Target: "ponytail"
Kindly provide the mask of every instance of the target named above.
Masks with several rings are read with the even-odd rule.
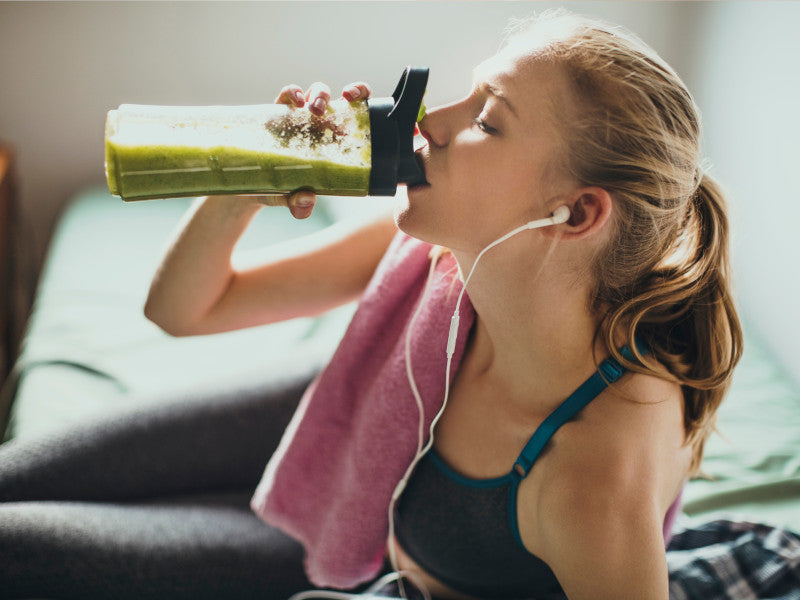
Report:
[[[734,368],[740,359],[743,348],[743,336],[733,297],[729,251],[729,226],[726,214],[726,203],[720,186],[708,175],[702,175],[698,189],[690,204],[694,217],[689,222],[689,227],[696,228],[698,235],[697,251],[693,267],[698,276],[691,298],[691,309],[687,321],[688,333],[693,343],[687,348],[689,369],[683,382],[685,402],[684,423],[689,443],[695,448],[693,470],[698,469],[703,444],[713,430],[716,420],[716,411],[730,385]]]
[[[708,174],[701,176],[697,190],[687,203],[685,221],[663,261],[629,289],[629,299],[610,310],[605,317],[598,332],[615,358],[632,370],[650,372],[647,368],[632,363],[619,354],[612,339],[624,330],[630,346],[635,349],[634,338],[647,343],[649,353],[669,372],[650,373],[680,383],[684,398],[684,424],[687,443],[693,447],[692,472],[698,471],[704,443],[714,428],[717,410],[730,385],[733,370],[741,357],[743,338],[731,287],[729,255],[729,229],[724,196],[720,187]]]

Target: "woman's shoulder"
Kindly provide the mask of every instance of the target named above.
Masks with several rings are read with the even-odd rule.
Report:
[[[591,447],[593,452],[581,452],[579,447],[575,448],[578,455],[571,457],[581,463],[599,462],[606,465],[603,476],[615,475],[608,470],[621,467],[638,471],[646,467],[651,469],[674,464],[674,460],[685,448],[685,435],[683,417],[683,395],[679,384],[654,375],[635,372],[630,372],[605,390],[587,406],[575,424],[579,432],[580,446]]]
[[[571,543],[587,543],[587,539],[608,541],[612,537],[621,543],[645,536],[660,539],[665,514],[685,482],[691,457],[690,448],[684,444],[682,398],[680,386],[654,376],[631,372],[601,393],[577,418],[564,426],[564,435],[556,440],[538,477],[534,502],[530,505],[536,507],[535,529],[542,545],[537,549],[545,556],[552,544]]]
[[[559,479],[558,485],[550,488],[555,494],[552,501],[563,502],[565,496],[575,497],[577,490],[583,490],[582,497],[590,498],[587,509],[596,510],[604,498],[610,507],[621,507],[620,497],[634,504],[653,501],[665,508],[669,506],[687,477],[691,458],[691,449],[685,442],[683,415],[683,395],[678,384],[653,375],[638,373],[629,373],[606,389],[586,407],[578,419],[569,424],[557,452],[552,453],[549,476]]]

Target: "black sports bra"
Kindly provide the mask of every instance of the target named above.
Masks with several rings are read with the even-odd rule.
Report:
[[[398,543],[413,560],[433,576],[456,591],[481,598],[521,599],[561,593],[561,588],[553,572],[546,563],[528,551],[522,543],[517,523],[517,493],[520,482],[530,471],[539,455],[554,433],[588,404],[609,384],[619,379],[626,370],[616,360],[609,358],[600,365],[598,370],[548,416],[537,429],[524,448],[509,473],[500,477],[487,479],[472,479],[456,473],[433,449],[420,460],[396,508],[395,515],[395,533]],[[631,350],[626,346],[622,351],[625,358],[634,359]]]

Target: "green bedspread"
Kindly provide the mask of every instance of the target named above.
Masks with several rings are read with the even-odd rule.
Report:
[[[706,447],[703,469],[712,479],[708,480],[699,479],[691,482],[684,495],[684,511],[698,520],[725,517],[735,520],[772,523],[800,532],[800,392],[787,374],[783,372],[769,353],[766,345],[755,332],[745,328],[745,352],[736,372],[730,393],[720,408],[717,434],[712,435]]]

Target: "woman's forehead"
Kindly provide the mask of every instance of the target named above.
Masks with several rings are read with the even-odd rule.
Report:
[[[498,54],[488,58],[476,66],[473,71],[473,82],[477,84],[483,82],[499,82],[499,80],[513,79],[517,72],[517,66],[513,57]]]
[[[521,103],[530,104],[548,100],[563,99],[563,94],[566,89],[564,72],[553,62],[543,60],[530,53],[516,52],[509,48],[481,62],[473,71],[473,85],[486,83],[496,88],[513,103],[515,98]]]

